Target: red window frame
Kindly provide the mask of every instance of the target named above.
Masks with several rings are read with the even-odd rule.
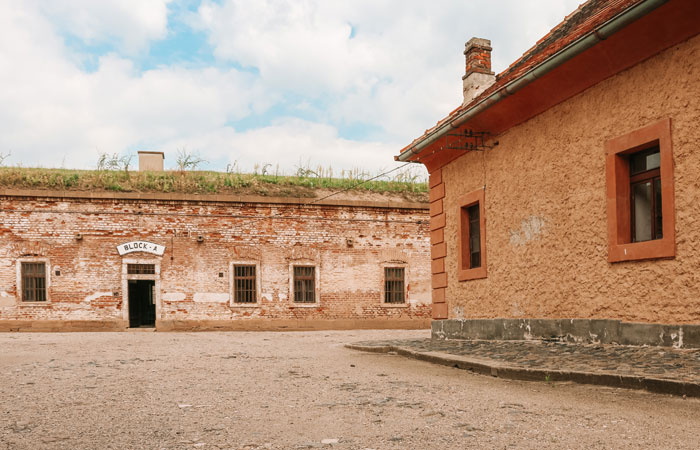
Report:
[[[484,205],[485,201],[485,191],[481,189],[461,196],[458,200],[459,209],[458,222],[458,246],[459,250],[458,273],[458,281],[464,281],[485,278],[487,277],[486,250],[486,231],[485,226],[486,222]],[[470,248],[470,238],[474,231],[475,220],[470,220],[469,209],[477,205],[479,214],[478,223],[479,240],[480,248],[480,259],[478,267],[472,261],[473,253]]]
[[[607,195],[608,235],[608,261],[612,263],[627,261],[675,257],[675,211],[671,123],[671,119],[664,119],[655,123],[605,142]],[[659,170],[662,204],[662,224],[663,238],[637,242],[632,241],[632,219],[631,184],[637,179],[630,176],[630,168],[629,159],[632,154],[647,150],[658,145],[660,156],[660,165]]]

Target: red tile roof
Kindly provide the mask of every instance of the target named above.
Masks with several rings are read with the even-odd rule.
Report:
[[[446,122],[477,104],[512,81],[520,77],[570,44],[591,32],[620,13],[639,3],[644,0],[589,0],[582,4],[528,50],[505,70],[496,76],[496,82],[482,93],[466,105],[459,106],[446,117],[438,122],[435,126],[424,133],[428,134]],[[422,140],[423,135],[404,148],[402,152]]]

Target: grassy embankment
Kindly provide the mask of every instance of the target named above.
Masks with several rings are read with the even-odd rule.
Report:
[[[119,170],[83,170],[6,167],[0,167],[0,188],[133,192],[193,193],[202,194],[247,194],[277,196],[316,197],[315,190],[324,189],[335,191],[349,189],[369,192],[407,194],[413,197],[426,193],[428,189],[427,182],[418,180],[416,176],[400,172],[392,178],[387,177],[358,184],[371,177],[369,173],[357,171],[343,171],[340,177],[333,177],[331,170],[301,171],[295,176],[288,176],[272,174],[251,174],[226,172],[196,171],[139,172]]]

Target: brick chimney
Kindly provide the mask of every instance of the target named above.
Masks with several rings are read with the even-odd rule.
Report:
[[[138,151],[139,163],[139,171],[149,171],[158,172],[164,170],[164,152],[142,151]]]
[[[464,98],[463,105],[467,104],[489,87],[495,82],[495,74],[491,70],[491,53],[492,49],[490,40],[478,38],[471,38],[465,45],[464,54],[466,58],[466,70],[463,78],[463,92]]]

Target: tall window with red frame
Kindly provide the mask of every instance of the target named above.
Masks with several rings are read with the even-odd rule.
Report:
[[[464,237],[463,242],[464,247],[463,252],[468,257],[463,259],[464,269],[471,269],[481,267],[481,239],[479,203],[478,203],[462,208],[463,230],[467,231],[467,236]]]

